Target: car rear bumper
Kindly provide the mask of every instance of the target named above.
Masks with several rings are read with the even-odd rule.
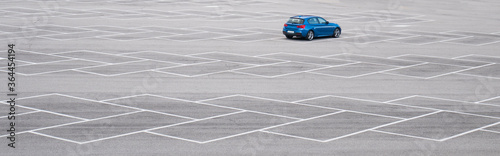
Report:
[[[307,29],[297,28],[299,29],[295,28],[291,28],[293,29],[287,28],[283,28],[283,34],[286,35],[291,35],[301,37],[305,37],[307,33],[308,30]],[[288,33],[288,31],[292,31],[295,33]]]
[[[287,31],[283,31],[284,36],[285,35],[296,36],[303,37],[301,32],[289,33]]]

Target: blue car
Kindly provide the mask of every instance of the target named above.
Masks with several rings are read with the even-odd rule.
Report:
[[[288,38],[292,38],[295,36],[308,39],[306,40],[312,40],[316,37],[321,37],[330,36],[336,38],[340,37],[341,32],[341,28],[338,24],[329,22],[323,18],[318,16],[306,15],[299,15],[290,17],[288,21],[284,25],[283,30],[283,34]]]

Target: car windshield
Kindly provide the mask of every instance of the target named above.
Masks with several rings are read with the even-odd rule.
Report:
[[[299,18],[293,18],[293,17],[289,19],[287,23],[298,24],[303,24],[304,22],[304,20]]]

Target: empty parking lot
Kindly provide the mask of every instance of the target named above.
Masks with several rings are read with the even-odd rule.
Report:
[[[144,1],[122,0],[99,1],[95,0],[35,1],[8,0],[0,8],[0,35],[5,53],[1,55],[4,86],[8,83],[8,44],[15,44],[16,112],[15,148],[9,147],[9,114],[8,89],[4,89],[0,106],[2,138],[0,150],[9,155],[296,155],[496,155],[500,144],[500,54],[500,30],[498,24],[499,5],[493,1],[410,1],[400,0],[377,2],[360,0],[352,1],[341,0],[300,2],[285,0],[270,1],[210,0],[152,0]],[[311,41],[296,38],[286,39],[281,30],[289,16],[313,14],[339,24],[344,29],[340,38],[318,38]]]

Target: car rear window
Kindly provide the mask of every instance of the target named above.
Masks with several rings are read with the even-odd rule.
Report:
[[[304,22],[304,20],[299,18],[293,18],[293,17],[289,19],[287,23],[298,24],[303,24]]]

